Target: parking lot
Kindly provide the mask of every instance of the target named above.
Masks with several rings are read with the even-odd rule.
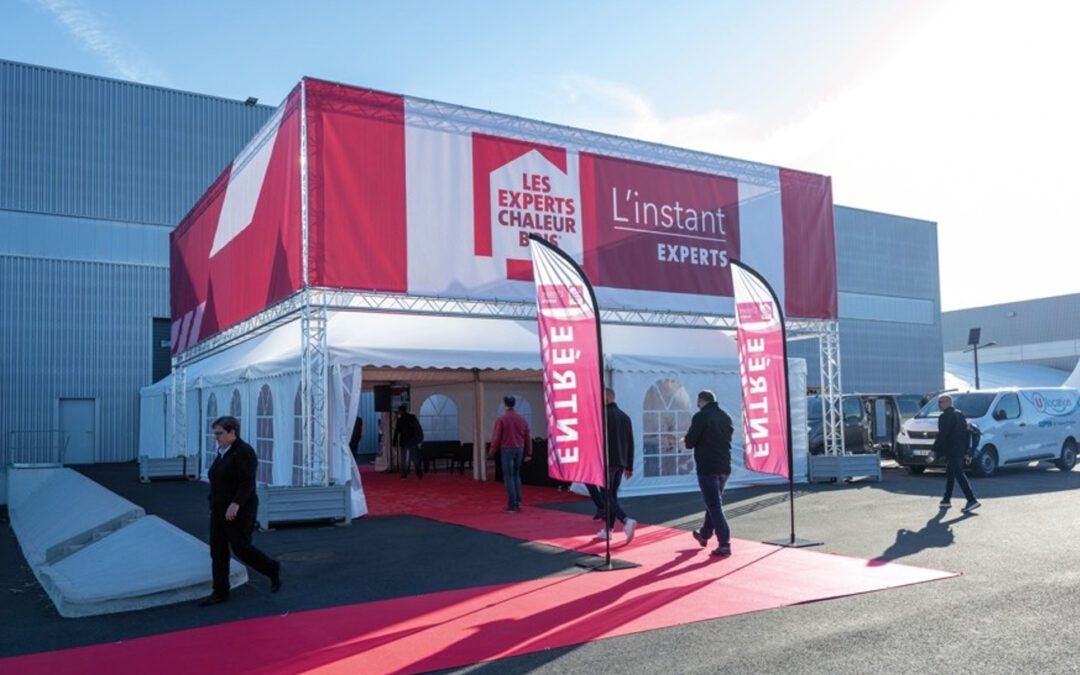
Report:
[[[796,487],[798,535],[823,541],[824,551],[962,573],[954,579],[662,629],[477,665],[464,672],[598,672],[615,663],[624,672],[1076,672],[1074,626],[1080,616],[1080,539],[1076,515],[1080,475],[1041,467],[1002,470],[996,477],[972,481],[984,507],[970,516],[937,508],[944,481],[942,473],[911,476],[899,469],[885,469],[883,481]],[[213,623],[452,588],[570,573],[573,555],[419,518],[371,517],[347,527],[284,528],[258,537],[268,552],[288,558],[290,584],[276,597],[256,583],[240,590],[222,613],[181,606],[79,620],[60,620],[28,575],[8,527],[0,535],[2,589],[0,657],[154,634]],[[127,466],[123,471],[95,468],[97,480],[199,536],[205,537],[201,485],[188,483],[138,484]],[[786,536],[788,507],[784,490],[749,489],[728,493],[728,509],[735,537],[753,540]],[[626,510],[640,521],[688,529],[697,525],[702,510],[696,493],[626,500]],[[550,507],[589,513],[592,506],[583,501]]]

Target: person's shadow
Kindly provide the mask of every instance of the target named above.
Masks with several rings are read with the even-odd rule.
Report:
[[[927,521],[924,527],[918,531],[914,531],[902,528],[897,531],[895,542],[891,545],[879,556],[870,562],[891,561],[911,555],[930,548],[944,548],[953,544],[955,539],[951,526],[956,523],[974,516],[972,513],[963,513],[958,517],[948,520],[944,520],[948,510],[940,507],[937,514]]]

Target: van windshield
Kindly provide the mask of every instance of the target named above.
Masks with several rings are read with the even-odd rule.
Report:
[[[966,418],[975,419],[985,416],[996,396],[992,393],[965,393],[965,394],[952,394],[953,407],[963,413]],[[938,418],[941,413],[938,406],[939,397],[935,397],[920,410],[916,417],[921,418]]]

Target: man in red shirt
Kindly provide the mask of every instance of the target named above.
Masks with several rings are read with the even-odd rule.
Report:
[[[528,461],[533,453],[528,422],[513,409],[516,403],[515,396],[507,396],[503,398],[506,411],[497,419],[492,433],[489,449],[489,457],[494,457],[497,453],[501,453],[501,463],[504,483],[508,496],[508,506],[506,512],[519,512],[522,493],[521,468],[523,461]]]

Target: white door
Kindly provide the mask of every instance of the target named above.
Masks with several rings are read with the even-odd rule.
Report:
[[[96,399],[59,399],[59,429],[67,434],[67,443],[64,459],[64,464],[86,464],[95,462],[96,434]]]

